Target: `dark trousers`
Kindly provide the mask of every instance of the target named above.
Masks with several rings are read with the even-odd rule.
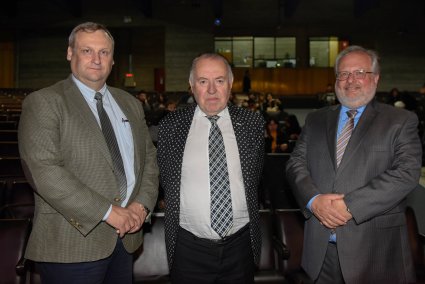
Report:
[[[117,244],[111,256],[101,260],[91,262],[71,263],[62,263],[40,262],[36,262],[36,268],[39,272],[41,277],[41,282],[44,284],[77,284],[114,284],[118,283],[123,284],[132,284],[133,260],[132,255],[127,252],[124,247],[121,239],[118,239]]]
[[[251,246],[249,230],[249,226],[247,225],[228,239],[221,242],[216,242],[200,238],[185,230],[180,228],[178,236],[173,265],[171,272],[171,279],[173,284],[197,284],[214,283],[245,284],[254,282],[254,272],[255,268]]]
[[[315,284],[330,284],[328,283],[337,284],[344,284],[345,282],[343,278],[338,255],[337,247],[335,243],[329,242],[323,265],[318,277],[315,282]]]

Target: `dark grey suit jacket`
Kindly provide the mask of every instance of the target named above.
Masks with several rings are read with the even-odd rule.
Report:
[[[111,204],[120,205],[113,199],[120,195],[113,171],[112,159],[100,127],[88,105],[70,76],[69,78],[49,87],[32,93],[24,100],[19,129],[19,145],[21,158],[26,169],[26,176],[36,191],[34,224],[26,251],[26,257],[35,261],[58,262],[64,263],[93,261],[105,258],[111,254],[116,245],[117,235],[114,228],[101,221]],[[153,210],[158,192],[158,171],[155,148],[152,143],[145,121],[143,109],[139,101],[129,94],[119,89],[108,87],[110,92],[128,119],[132,131],[134,147],[134,164],[135,186],[128,204],[136,200]],[[134,252],[142,243],[142,231],[132,234],[127,234],[122,240],[128,252]]]
[[[301,208],[305,208],[309,200],[314,196],[321,193],[333,193],[337,192],[345,194],[345,201],[353,216],[346,226],[336,228],[338,254],[343,274],[346,283],[408,283],[414,279],[413,266],[407,237],[406,222],[404,213],[406,195],[417,186],[420,175],[421,163],[421,146],[417,131],[417,118],[414,113],[372,101],[365,109],[352,135],[340,165],[337,169],[335,156],[337,123],[341,106],[333,106],[319,110],[308,115],[299,141],[287,165],[287,175],[294,194]],[[314,279],[318,277],[325,255],[329,240],[330,230],[321,225],[317,219],[306,209],[305,237],[302,264],[307,273]]]
[[[161,122],[159,126],[158,145],[158,162],[160,170],[160,181],[165,193],[165,232],[167,253],[170,269],[172,266],[179,225],[181,170],[185,145],[193,118],[196,104],[187,108],[168,114]],[[263,136],[264,126],[264,120],[260,115],[247,110],[233,106],[229,106],[229,111],[237,142],[245,188],[250,224],[251,244],[255,262],[258,263],[260,255],[261,243],[261,237],[259,223],[258,187],[262,170],[264,157],[264,140]]]

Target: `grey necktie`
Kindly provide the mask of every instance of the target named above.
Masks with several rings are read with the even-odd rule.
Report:
[[[103,107],[102,98],[102,94],[96,91],[95,98],[97,101],[97,109],[101,124],[102,131],[109,149],[112,159],[114,169],[114,173],[119,187],[120,199],[122,202],[125,199],[127,191],[127,183],[122,158],[117,141],[114,131],[109,118],[106,112]]]
[[[346,113],[349,119],[348,120],[344,126],[341,133],[337,139],[336,156],[337,167],[338,167],[341,161],[345,151],[345,149],[348,143],[354,128],[354,119],[357,113],[357,110],[350,110],[346,112]]]
[[[217,123],[219,116],[212,116],[207,118],[211,121],[211,126],[209,136],[209,161],[211,205],[211,226],[217,233],[220,237],[224,237],[233,224],[232,202],[231,201],[230,185],[226,157],[225,148],[222,135]]]

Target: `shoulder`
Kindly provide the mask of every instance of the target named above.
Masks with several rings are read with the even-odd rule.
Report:
[[[382,116],[384,118],[390,120],[388,121],[400,120],[413,119],[417,119],[417,115],[413,112],[405,109],[395,107],[391,105],[386,104],[375,101],[371,103],[370,107],[376,111],[377,111],[378,115]]]
[[[128,92],[118,88],[114,87],[108,86],[108,90],[109,90],[111,94],[120,96],[120,98],[123,98],[132,102],[139,102],[139,100],[133,95]]]
[[[253,125],[264,126],[265,122],[264,117],[259,113],[240,107],[232,105],[228,106],[228,107],[231,118],[237,120],[237,122],[241,122],[246,123]]]
[[[190,106],[179,109],[175,110],[177,111],[170,112],[163,118],[161,120],[159,124],[160,127],[164,127],[167,125],[180,124],[184,124],[192,119],[195,111],[196,105],[190,105]]]
[[[69,79],[65,79],[56,83],[52,85],[35,91],[26,96],[22,104],[34,104],[38,102],[43,102],[41,101],[50,102],[59,101],[63,100],[67,93],[72,87],[72,82],[69,81]]]

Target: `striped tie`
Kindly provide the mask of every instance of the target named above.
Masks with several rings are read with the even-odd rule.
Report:
[[[337,142],[336,151],[336,157],[337,167],[338,167],[341,161],[344,154],[345,149],[351,136],[354,126],[354,119],[357,113],[357,110],[350,110],[346,112],[346,113],[349,119],[348,120],[344,126],[341,133],[338,138]]]
[[[97,104],[96,104],[99,117],[101,124],[102,131],[104,136],[111,155],[112,160],[114,169],[114,173],[116,178],[119,189],[121,203],[125,199],[127,191],[127,184],[126,177],[121,154],[119,148],[115,134],[109,118],[106,112],[103,107],[102,98],[102,94],[98,92],[95,95],[95,99],[97,100]]]

